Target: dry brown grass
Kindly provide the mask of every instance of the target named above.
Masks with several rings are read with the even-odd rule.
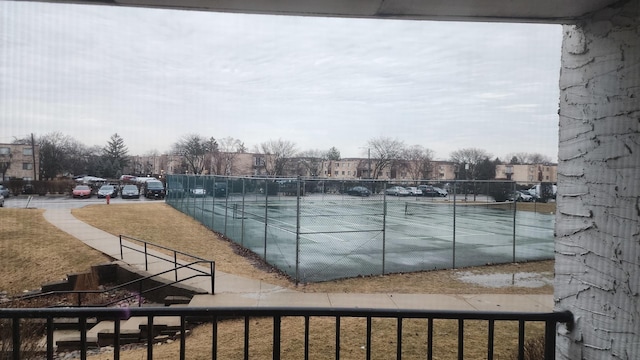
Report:
[[[207,259],[216,261],[216,270],[262,280],[275,285],[286,286],[291,286],[291,282],[285,277],[274,271],[268,272],[260,261],[245,257],[238,253],[239,247],[217,235],[195,220],[163,203],[151,202],[147,204],[104,204],[88,206],[73,210],[72,214],[79,219],[89,224],[115,235],[127,235]]]
[[[10,294],[16,294],[26,290],[38,289],[42,284],[66,278],[67,274],[88,271],[92,265],[111,261],[108,257],[84,244],[53,226],[42,217],[43,210],[31,209],[0,208],[0,256],[1,262],[0,291],[6,291]]]

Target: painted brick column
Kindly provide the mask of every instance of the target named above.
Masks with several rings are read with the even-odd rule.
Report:
[[[571,331],[562,326],[558,330],[556,353],[558,359],[640,359],[640,19],[640,0],[620,1],[616,6],[598,11],[576,26],[565,26],[560,81],[558,204],[556,227],[556,265],[555,292],[556,310],[570,310],[576,316],[576,327]]]

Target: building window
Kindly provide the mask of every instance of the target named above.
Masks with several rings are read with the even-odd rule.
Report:
[[[336,163],[336,167],[339,167],[339,163]]]
[[[23,148],[23,155],[25,156],[29,156],[33,155],[33,149],[29,147],[30,148]]]
[[[33,170],[33,164],[31,163],[23,163],[22,165],[22,169],[25,170]]]
[[[8,147],[0,147],[0,155],[9,155],[10,153],[10,148]]]
[[[345,171],[342,171],[342,175],[345,175]]]

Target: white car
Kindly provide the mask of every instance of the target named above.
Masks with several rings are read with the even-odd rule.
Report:
[[[421,190],[416,187],[406,187],[405,189],[407,190],[410,196],[421,196],[422,194],[422,190]]]
[[[408,196],[409,194],[409,192],[404,188],[400,186],[394,186],[385,190],[385,194],[387,195],[402,196]]]
[[[194,188],[190,189],[191,195],[194,197],[203,197],[206,195],[206,191],[202,186],[198,185],[197,184]]]

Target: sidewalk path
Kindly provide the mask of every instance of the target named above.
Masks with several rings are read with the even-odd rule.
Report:
[[[135,248],[140,251],[124,249],[121,259],[120,241],[118,237],[84,223],[73,216],[70,209],[47,209],[44,214],[45,219],[63,231],[75,237],[95,249],[111,257],[122,261],[141,270],[145,270],[144,247],[127,241],[123,241],[127,246]],[[268,284],[263,281],[246,278],[215,270],[215,293],[247,293],[256,294],[273,292],[292,291],[282,287]],[[157,251],[151,250],[147,251],[155,257],[148,257],[148,272],[154,274],[174,268],[172,257]],[[184,282],[188,285],[211,293],[210,278],[200,277]],[[182,268],[179,272],[180,279],[197,273]],[[174,272],[162,276],[171,281],[175,280]],[[209,272],[208,267],[198,267],[205,272]],[[187,263],[178,260],[179,263]]]
[[[464,295],[420,294],[365,294],[343,293],[303,293],[259,281],[215,270],[215,295],[196,295],[191,302],[190,306],[214,306],[218,307],[257,306],[273,307],[278,306],[360,308],[456,310],[505,311],[553,312],[553,295],[468,294]],[[116,259],[121,259],[119,237],[113,235],[84,223],[73,216],[70,209],[47,209],[44,214],[45,219],[57,227],[99,251]],[[150,273],[157,273],[173,268],[173,258],[155,251],[148,251],[167,260],[151,259],[148,264]],[[125,249],[122,261],[143,270],[145,266],[143,253]],[[210,279],[202,277],[189,280],[186,284],[211,293]],[[196,272],[179,270],[179,276],[186,276]],[[174,272],[165,275],[168,280],[174,281]],[[127,246],[135,247],[143,251],[143,247],[127,242]],[[203,271],[209,271],[203,267]]]

